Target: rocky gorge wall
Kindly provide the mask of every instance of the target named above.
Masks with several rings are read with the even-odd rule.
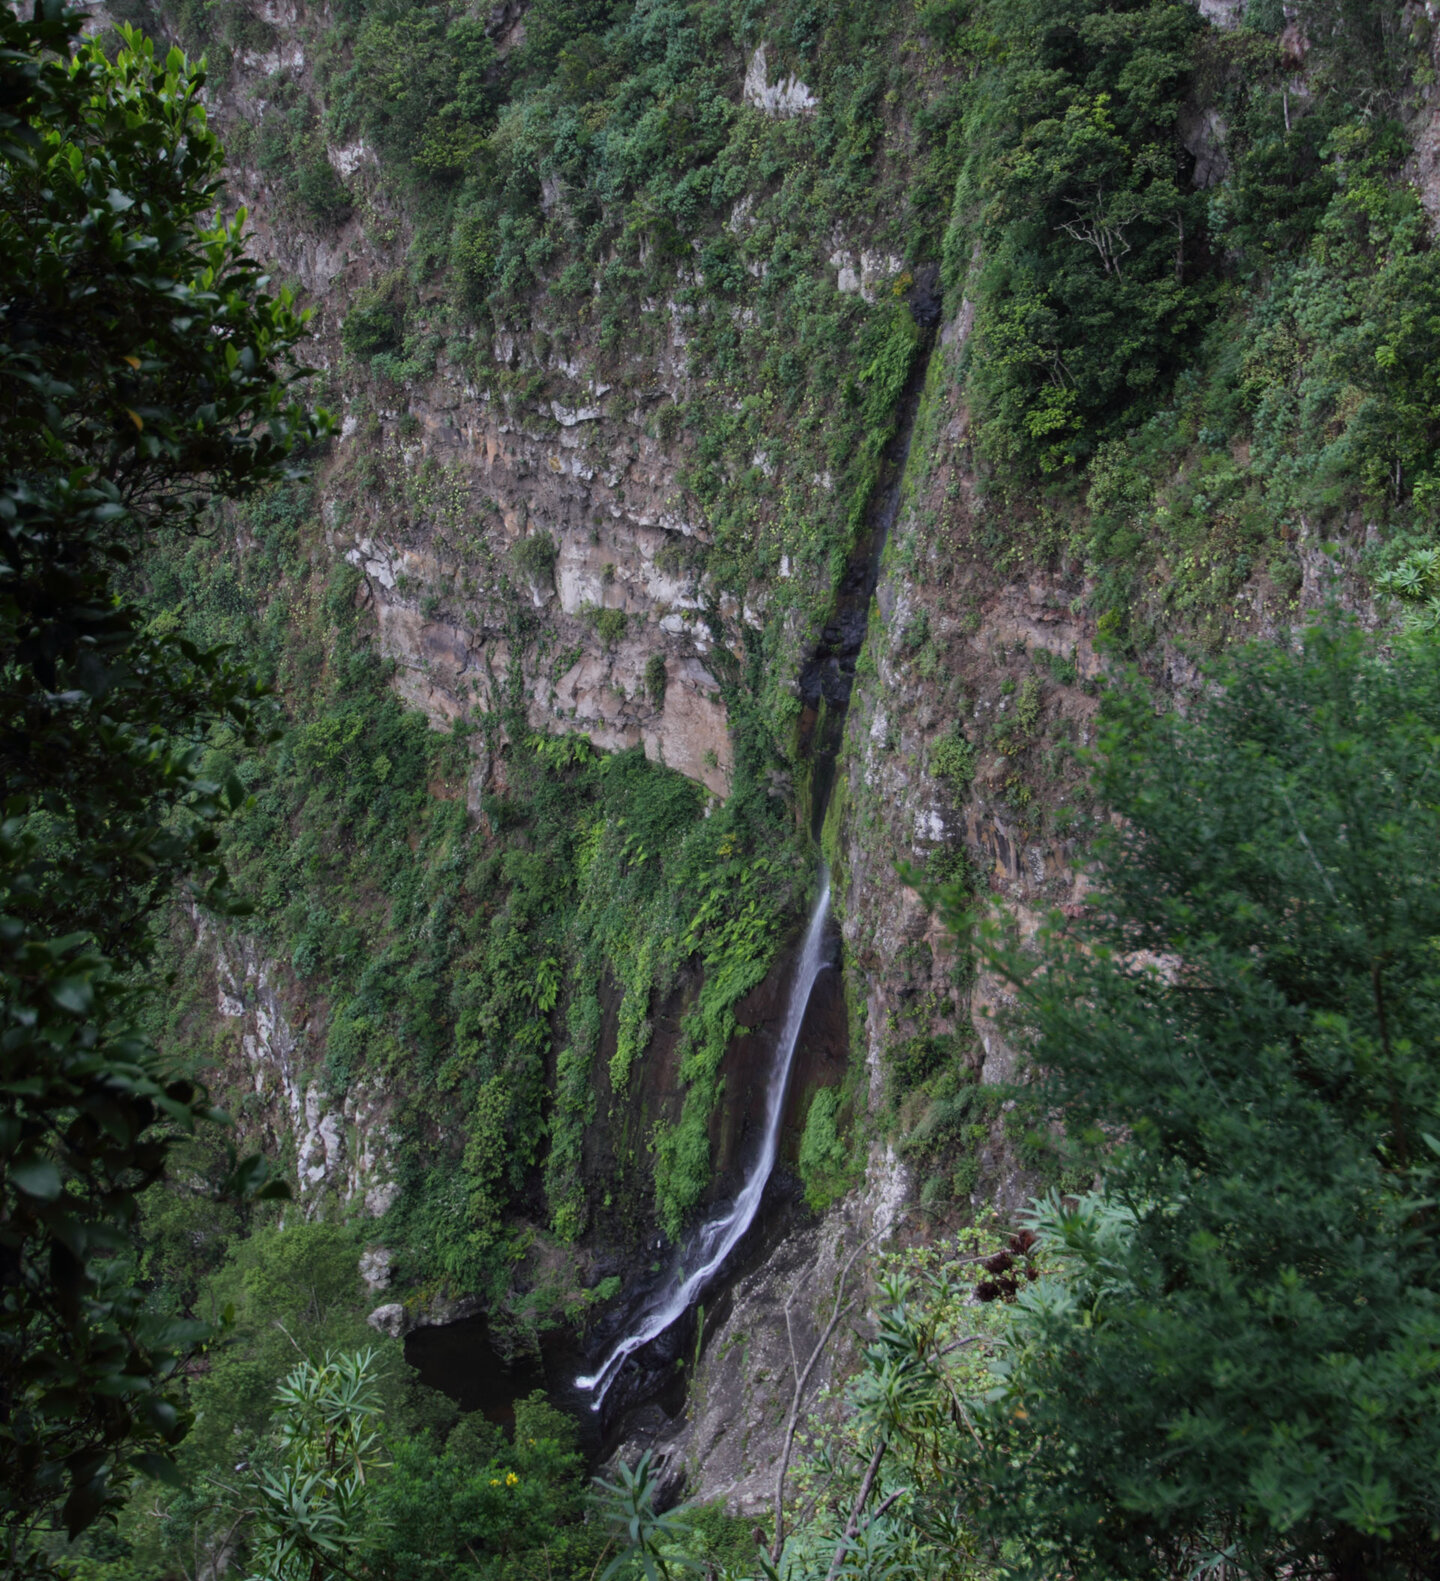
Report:
[[[1054,1175],[1041,1143],[1020,1129],[1008,1090],[1021,1072],[995,1023],[1006,993],[947,935],[920,893],[924,883],[965,883],[1006,910],[1023,932],[1087,902],[1076,837],[1101,682],[1131,661],[1182,708],[1206,657],[1241,639],[1285,634],[1333,597],[1374,625],[1365,556],[1385,534],[1360,508],[1287,517],[1274,553],[1205,604],[1184,601],[1185,546],[1167,545],[1136,583],[1126,617],[1148,640],[1119,641],[1094,559],[1080,546],[1091,505],[1007,494],[975,444],[971,373],[983,251],[952,253],[936,286],[937,226],[917,242],[902,161],[928,157],[915,112],[888,100],[871,201],[858,214],[821,207],[794,297],[766,298],[783,166],[725,197],[719,226],[684,237],[619,334],[600,323],[604,268],[480,324],[445,316],[445,288],[417,242],[424,224],[365,137],[324,141],[323,157],[349,194],[349,214],[328,226],[299,211],[261,155],[274,107],[327,103],[327,7],[275,2],[255,10],[265,33],[214,86],[213,112],[236,153],[229,201],[248,209],[256,253],[315,310],[313,354],[340,429],[317,469],[318,553],[358,574],[353,598],[404,702],[442,732],[469,725],[463,799],[476,826],[492,818],[518,730],[580,735],[607,753],[634,747],[699,784],[716,807],[746,770],[744,732],[762,720],[769,792],[800,818],[801,673],[833,601],[853,491],[876,480],[847,470],[838,412],[880,381],[878,341],[831,412],[818,397],[746,427],[766,336],[802,296],[858,345],[878,325],[909,324],[918,280],[944,300],[851,704],[824,844],[836,876],[850,1068],[807,1079],[803,1095],[842,1079],[846,1188],[820,1210],[797,1205],[705,1319],[682,1417],[654,1409],[627,1425],[621,1450],[654,1447],[694,1494],[758,1513],[773,1495],[773,1461],[797,1366],[825,1325],[841,1268],[857,1246],[898,1233],[925,1240],[988,1210],[1008,1217]],[[324,1017],[300,1012],[304,984],[247,939],[201,936],[221,1018],[235,1023],[255,1129],[294,1161],[305,1210],[385,1215],[400,1189],[391,1153],[393,1095],[362,1077],[334,1100],[323,1078]],[[714,45],[737,124],[801,162],[833,88],[764,28]],[[690,978],[645,1013],[671,1030],[649,1045],[626,1135],[682,1102],[677,1026],[699,988]],[[428,362],[380,365],[346,345],[346,320],[403,296],[407,336],[432,335]],[[1160,465],[1165,510],[1206,467],[1250,477],[1251,441],[1239,432]],[[917,43],[908,10],[889,65],[925,108],[946,69]],[[1231,162],[1225,119],[1197,105],[1188,178],[1200,188]],[[389,1262],[371,1283],[391,1330],[455,1313],[447,1297],[384,1289]],[[506,5],[482,16],[500,61],[524,46],[525,6]],[[534,202],[558,229],[580,202],[559,175],[539,173]],[[606,1153],[621,1107],[597,1077],[591,1156]],[[611,1249],[581,1240],[566,1275],[593,1286]],[[845,1338],[815,1375],[816,1398],[851,1365]],[[1416,173],[1425,184],[1433,111],[1417,111]],[[1218,33],[1243,19],[1219,0],[1198,10]],[[722,1117],[710,1127],[717,1173],[733,1161]],[[717,373],[716,338],[757,358]],[[720,411],[743,417],[719,445],[704,423]],[[606,1002],[605,1061],[615,1048],[619,995]],[[749,1005],[774,998],[783,954]],[[660,243],[645,235],[632,262],[643,273]],[[736,252],[725,292],[715,236]],[[706,495],[697,480],[708,465],[728,480]],[[1199,516],[1225,517],[1224,484]]]
[[[580,342],[568,356],[535,348],[552,337],[542,321],[526,335],[500,334],[490,352],[497,369],[534,378],[547,392],[542,400],[504,402],[476,389],[471,374],[442,355],[432,375],[401,390],[343,393],[327,509],[329,548],[360,570],[384,654],[397,662],[396,691],[441,729],[475,709],[492,710],[517,675],[535,729],[580,730],[602,750],[643,744],[647,754],[725,795],[734,761],[718,684],[704,661],[714,643],[696,575],[660,566],[667,544],[709,541],[705,526],[688,516],[676,475],[678,458],[646,431],[656,405],[685,401],[690,383],[682,309],[669,301],[650,305],[660,345],[633,370],[643,395],[633,400],[594,376],[594,349]],[[386,213],[384,191],[332,237],[318,239],[271,210],[262,176],[241,168],[232,177],[231,199],[251,215],[255,253],[301,288],[316,311],[316,365],[328,373],[342,362],[339,329],[348,302],[403,260],[403,215],[394,216],[395,239],[377,240],[373,215]],[[545,627],[545,654],[520,651],[508,597],[493,573],[527,537],[548,546],[520,587]],[[216,108],[223,119],[255,116],[270,56],[243,57],[235,86]],[[328,152],[350,181],[366,193],[376,162],[363,144]],[[292,82],[306,82],[303,43],[279,44],[274,57]],[[268,17],[283,39],[302,29],[297,8],[271,7]],[[360,462],[381,463],[390,489],[377,493],[366,486]],[[745,613],[732,601],[720,614],[733,626]],[[613,612],[607,641],[595,629],[605,611]],[[665,666],[662,696],[654,683],[654,660]]]
[[[332,14],[323,6],[271,4],[254,11],[264,47],[236,48],[214,86],[210,109],[234,154],[227,203],[247,213],[254,253],[314,312],[311,354],[340,427],[316,475],[324,554],[358,571],[357,605],[394,670],[393,690],[441,731],[516,706],[534,731],[578,732],[607,752],[635,746],[724,799],[735,775],[734,676],[764,635],[773,668],[763,684],[789,692],[807,624],[824,611],[829,573],[823,553],[780,554],[769,577],[751,581],[742,594],[718,587],[703,565],[716,534],[688,483],[698,438],[665,420],[715,383],[688,352],[696,321],[713,319],[699,263],[672,267],[670,292],[642,302],[630,343],[618,358],[573,316],[563,323],[542,296],[516,327],[449,337],[424,371],[401,379],[377,375],[346,350],[341,327],[357,305],[394,286],[414,239],[413,221],[365,140],[325,144],[325,159],[352,195],[350,216],[327,228],[302,215],[253,155],[275,104],[325,100],[313,59]],[[287,1034],[275,984],[305,992],[281,963],[261,959],[252,940],[217,945],[220,1015],[266,1023],[247,1035],[288,1067],[281,1083],[254,1092],[269,1139],[295,1133],[287,1152],[336,1190],[342,1206],[352,1198],[341,1137],[354,1119],[326,1095],[323,1024],[298,1042]],[[823,240],[818,283],[841,311],[887,314],[903,258],[838,227]],[[757,118],[803,124],[818,102],[798,75],[770,78],[764,41],[735,52],[735,95]],[[506,735],[475,731],[466,802],[478,818],[486,791],[504,790]],[[804,461],[755,449],[741,458],[763,488]],[[726,231],[743,241],[764,216],[747,197],[731,205]],[[502,53],[523,41],[523,20],[499,9],[488,20]],[[826,468],[799,481],[834,514],[841,482]],[[742,338],[757,318],[752,307],[725,308]],[[240,986],[228,995],[228,949],[246,961]],[[413,319],[440,298],[422,282],[408,311]],[[657,1051],[646,1079],[654,1097],[664,1057]],[[764,282],[767,264],[750,265],[749,281]]]

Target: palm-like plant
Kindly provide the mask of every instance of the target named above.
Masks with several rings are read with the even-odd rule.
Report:
[[[323,1362],[302,1361],[276,1389],[278,1436],[282,1459],[278,1468],[257,1472],[254,1483],[259,1528],[250,1581],[324,1581],[328,1576],[350,1576],[349,1557],[362,1539],[365,1517],[364,1499],[368,1476],[383,1464],[378,1425],[381,1411],[376,1392],[374,1350],[351,1353],[326,1353]]]
[[[609,1581],[638,1567],[648,1581],[668,1581],[676,1571],[694,1567],[694,1561],[676,1550],[689,1531],[682,1511],[660,1513],[655,1509],[656,1483],[650,1452],[646,1450],[633,1468],[621,1463],[614,1483],[597,1478],[597,1501],[609,1520],[622,1549],[602,1573],[601,1581]]]
[[[1411,551],[1400,563],[1377,579],[1377,589],[1398,598],[1406,606],[1405,617],[1407,626],[1414,630],[1433,631],[1440,628],[1440,551],[1432,547]]]

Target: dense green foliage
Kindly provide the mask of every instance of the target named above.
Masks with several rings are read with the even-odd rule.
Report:
[[[1002,567],[1059,555],[1093,576],[1101,634],[1122,651],[1145,652],[1161,627],[1189,626],[1212,650],[1245,627],[1253,610],[1292,611],[1300,581],[1296,540],[1347,537],[1358,515],[1407,547],[1434,536],[1433,466],[1440,432],[1430,341],[1440,320],[1440,280],[1421,198],[1407,178],[1408,123],[1430,71],[1427,26],[1397,5],[1320,0],[1299,9],[1303,32],[1284,33],[1283,12],[1251,6],[1236,29],[1202,27],[1193,7],[1170,0],[1081,0],[1065,5],[978,4],[946,10],[946,53],[961,75],[966,156],[945,248],[947,288],[973,305],[973,330],[957,364],[976,414],[976,450],[991,501],[977,548]],[[1296,48],[1303,55],[1305,92],[1296,89]]]
[[[982,250],[977,328],[986,352],[975,364],[974,387],[986,416],[985,446],[997,460],[1052,469],[1072,465],[1108,433],[1125,430],[1168,387],[1204,321],[1213,287],[1206,273],[1205,199],[1192,188],[1177,125],[1193,72],[1202,25],[1195,7],[1184,0],[1084,0],[1007,2],[983,8],[963,43],[983,62],[972,85],[967,167],[958,202],[978,209],[969,226]]]
[[[405,1250],[407,1279],[477,1290],[495,1280],[497,1298],[539,1227],[570,1242],[595,1218],[624,1234],[655,1205],[674,1233],[710,1181],[709,1119],[718,1097],[718,1065],[735,1027],[734,1004],[763,977],[799,895],[801,865],[783,809],[742,771],[730,800],[707,817],[704,792],[635,751],[607,757],[581,739],[534,736],[518,712],[440,736],[394,698],[348,567],[328,575],[307,493],[274,492],[243,512],[244,554],[229,531],[150,556],[145,569],[156,619],[242,648],[291,708],[280,738],[257,749],[217,734],[206,766],[213,775],[238,777],[248,798],[225,832],[224,856],[255,909],[246,927],[305,984],[325,985],[324,1082],[332,1096],[394,1088],[401,1192],[385,1232]],[[680,989],[692,957],[702,970],[693,1006],[682,1002],[684,1108],[673,1124],[635,1101],[631,1069],[648,1049],[655,1010]],[[464,800],[472,742],[498,741],[507,729],[503,776],[473,819]],[[617,1166],[599,1188],[583,1169],[584,1134],[608,1089]],[[615,990],[616,1039],[606,1068],[598,1068],[603,993]],[[192,1037],[193,1005],[175,1001],[166,1038]],[[583,1297],[564,1284],[529,1296],[561,1309]],[[512,1210],[540,1187],[544,1211],[518,1220]]]
[[[187,521],[207,496],[245,493],[279,474],[294,443],[318,429],[285,388],[302,325],[285,296],[272,297],[244,250],[242,223],[214,223],[220,152],[198,103],[202,80],[177,53],[163,61],[132,36],[113,65],[93,43],[69,55],[80,21],[57,6],[40,6],[31,24],[0,14],[0,543],[0,772],[6,794],[0,836],[0,1250],[4,1271],[0,1310],[0,1524],[22,1563],[27,1534],[59,1505],[72,1533],[117,1502],[134,1468],[163,1475],[188,1422],[175,1371],[205,1328],[146,1309],[126,1263],[139,1197],[165,1175],[172,1136],[219,1117],[184,1062],[163,1058],[140,1032],[134,971],[148,962],[152,913],[180,877],[216,905],[229,894],[214,826],[244,793],[201,772],[199,738],[219,719],[241,734],[255,733],[255,686],[219,652],[144,626],[139,608],[120,597],[120,571],[149,535]],[[255,1159],[229,1176],[232,1191],[259,1187],[264,1173]]]
[[[448,1401],[417,1384],[397,1345],[367,1329],[356,1267],[357,1241],[337,1225],[256,1223],[245,1234],[211,1236],[219,1257],[191,1294],[200,1310],[230,1304],[236,1315],[225,1345],[211,1349],[190,1390],[197,1423],[178,1454],[185,1485],[161,1488],[123,1508],[114,1531],[98,1531],[55,1553],[84,1581],[144,1581],[194,1575],[194,1555],[216,1540],[238,1572],[271,1580],[345,1574],[390,1581],[460,1576],[502,1581],[588,1581],[605,1557],[610,1532],[587,1500],[588,1483],[573,1421],[537,1395],[517,1401],[508,1429],[475,1414],[461,1417]],[[153,1192],[146,1200],[147,1216],[166,1211]]]
[[[1083,920],[1053,923],[1032,951],[990,951],[1014,985],[1044,1105],[1061,1110],[1084,1163],[1104,1171],[1110,1210],[1061,1215],[1073,1280],[1035,1303],[985,1432],[986,1453],[975,1474],[984,1525],[1011,1540],[1033,1574],[1159,1576],[1222,1555],[1243,1576],[1316,1566],[1336,1577],[1429,1574],[1440,1536],[1436,1483],[1440,1276],[1432,1206],[1440,1167],[1440,1076],[1434,1060],[1440,895],[1431,875],[1438,807],[1430,785],[1440,741],[1440,670],[1429,638],[1377,655],[1356,631],[1334,622],[1309,631],[1302,647],[1243,653],[1184,719],[1156,715],[1143,690],[1109,697],[1097,791],[1121,819],[1096,845],[1098,891]]]
[[[843,1101],[841,1092],[834,1088],[822,1088],[812,1097],[799,1146],[797,1164],[805,1189],[807,1203],[814,1209],[822,1210],[841,1197],[851,1183],[852,1151],[842,1139],[837,1122]]]
[[[351,1567],[368,1511],[369,1484],[382,1463],[378,1426],[380,1410],[373,1379],[375,1352],[367,1350],[353,1353],[327,1353],[319,1363],[306,1358],[291,1370],[275,1391],[278,1463],[273,1469],[247,1468],[256,1532],[253,1568],[268,1581],[303,1581],[330,1568],[343,1572]]]
[[[967,90],[967,158],[948,244],[948,267],[974,296],[979,345],[971,382],[984,418],[981,447],[1004,472],[1071,467],[1166,404],[1182,365],[1209,361],[1199,342],[1208,324],[1231,308],[1229,335],[1269,301],[1284,302],[1297,267],[1307,280],[1305,316],[1315,323],[1317,268],[1329,267],[1338,313],[1348,318],[1344,295],[1363,291],[1375,308],[1354,316],[1383,347],[1385,317],[1409,311],[1415,329],[1433,314],[1434,288],[1416,263],[1372,296],[1368,273],[1397,246],[1403,255],[1428,254],[1427,238],[1394,224],[1419,205],[1396,179],[1404,141],[1395,117],[1401,106],[1394,7],[1374,7],[1371,26],[1333,1],[1309,7],[1312,90],[1302,101],[1291,92],[1283,46],[1252,25],[1225,34],[1204,29],[1194,7],[1175,0],[1076,0],[1071,4],[974,6],[951,51],[975,70]],[[1403,367],[1405,358],[1344,358],[1345,379],[1374,387],[1376,369]],[[1348,210],[1350,242],[1367,250],[1365,259],[1334,250]],[[1390,436],[1405,428],[1398,409],[1371,420]],[[1301,359],[1331,352],[1320,334]],[[1219,288],[1226,277],[1245,288],[1238,297]],[[1329,417],[1307,401],[1319,431]],[[1332,401],[1340,383],[1332,373],[1324,389]]]

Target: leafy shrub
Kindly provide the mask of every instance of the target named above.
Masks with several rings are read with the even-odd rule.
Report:
[[[462,298],[470,307],[478,306],[491,282],[495,267],[497,242],[491,226],[483,215],[465,212],[457,222],[450,244],[450,262],[459,284]]]
[[[917,7],[917,20],[932,40],[943,48],[950,48],[959,42],[966,27],[971,21],[971,6],[968,0],[921,0]]]
[[[680,577],[691,575],[703,568],[706,546],[695,539],[681,534],[667,534],[664,542],[655,553],[654,562],[657,568],[667,576]]]
[[[1031,675],[1025,678],[1020,686],[1015,705],[1015,722],[1026,734],[1032,732],[1039,721],[1043,697],[1041,683],[1037,676]]]
[[[368,15],[356,34],[351,69],[337,86],[342,119],[356,120],[364,134],[383,154],[410,164],[431,181],[456,178],[478,155],[485,132],[493,122],[499,83],[494,72],[495,49],[480,18],[462,14],[450,17],[445,6],[417,6],[397,13],[387,8]]]
[[[837,1118],[843,1102],[837,1088],[822,1088],[813,1096],[799,1147],[798,1164],[808,1206],[821,1212],[843,1194],[848,1185],[849,1151],[838,1133]]]
[[[917,1087],[953,1062],[958,1052],[958,1041],[952,1034],[913,1037],[902,1044],[891,1054],[891,1068],[896,1086],[903,1092]]]
[[[624,637],[628,622],[627,614],[623,609],[603,607],[588,603],[581,610],[582,617],[591,627],[607,647],[612,647]]]
[[[1440,629],[1440,549],[1422,548],[1408,554],[1394,567],[1376,578],[1377,589],[1400,600],[1405,610],[1406,624],[1413,629],[1432,631]]]
[[[1283,0],[1247,0],[1244,10],[1244,22],[1247,27],[1268,33],[1278,33],[1286,26],[1286,16]]]
[[[539,592],[553,589],[554,570],[558,554],[558,547],[550,533],[543,529],[518,540],[510,549],[510,557],[518,572]]]
[[[1173,0],[1144,5],[1078,0],[1057,17],[1051,0],[1013,0],[986,10],[1003,49],[977,81],[972,103],[973,141],[961,198],[983,225],[985,264],[973,287],[977,308],[973,385],[982,411],[980,439],[992,457],[1019,471],[1054,471],[1086,458],[1106,435],[1124,430],[1155,404],[1195,340],[1211,290],[1205,271],[1204,198],[1188,189],[1173,108],[1188,91],[1201,24],[1193,5]]]
[[[398,294],[398,282],[393,280],[358,291],[341,325],[341,338],[345,348],[355,356],[368,359],[379,354],[396,350],[401,345],[404,323],[404,310]]]
[[[1392,174],[1399,149],[1393,127],[1360,122],[1340,128],[1331,139],[1334,155],[1343,156],[1345,180],[1326,210],[1313,246],[1297,265],[1280,273],[1256,317],[1241,374],[1241,396],[1253,414],[1256,455],[1280,500],[1298,510],[1318,510],[1363,500],[1372,511],[1408,505],[1423,518],[1434,514],[1440,493],[1440,254],[1433,249],[1417,193],[1394,182]]]
[[[963,795],[973,779],[976,766],[976,751],[957,725],[933,744],[930,751],[930,765],[932,773],[946,784],[956,796]]]
[[[1032,653],[1032,660],[1039,667],[1044,668],[1057,683],[1063,686],[1072,687],[1076,685],[1079,679],[1079,671],[1073,649],[1068,658],[1051,650],[1037,647]]]
[[[328,226],[336,227],[348,219],[353,209],[353,201],[349,191],[323,151],[306,159],[301,165],[297,179],[296,192],[302,204],[315,219]]]
[[[1038,1570],[1117,1576],[1184,1568],[1180,1554],[1226,1549],[1243,1572],[1423,1576],[1435,1561],[1433,1465],[1440,1452],[1440,1373],[1415,1367],[1417,1333],[1431,1355],[1440,1276],[1430,1235],[1415,1233],[1440,1183],[1440,1147],[1433,1136],[1440,1072],[1429,1053],[1440,1033],[1440,981],[1434,968],[1440,899],[1433,856],[1440,820],[1430,783],[1440,708],[1440,663],[1429,635],[1377,645],[1336,614],[1292,642],[1257,644],[1208,674],[1183,719],[1138,686],[1116,688],[1103,703],[1095,797],[1115,818],[1097,825],[1095,903],[1083,918],[983,949],[1017,1000],[1011,1027],[1026,1027],[1036,1127],[1066,1116],[1073,1168],[1102,1170],[1108,1195],[1066,1206],[1056,1193],[1033,1216],[1049,1252],[1065,1259],[1062,1280],[1025,1302],[1006,1380],[975,1424],[986,1451],[956,1485],[984,1490],[973,1506],[995,1541]],[[1134,970],[1137,951],[1161,951],[1187,968],[1173,973]]]
[[[654,653],[647,660],[644,675],[645,690],[652,706],[658,710],[663,708],[666,693],[667,677],[666,659],[663,653]]]

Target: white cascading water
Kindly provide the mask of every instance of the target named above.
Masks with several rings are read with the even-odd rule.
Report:
[[[753,1222],[777,1156],[786,1092],[796,1047],[813,986],[823,966],[822,947],[830,894],[828,872],[822,867],[820,889],[792,980],[786,1015],[766,1093],[765,1126],[761,1148],[732,1207],[701,1224],[672,1280],[653,1297],[634,1329],[617,1343],[595,1374],[576,1378],[577,1388],[593,1393],[592,1409],[598,1411],[613,1380],[628,1357],[668,1329],[695,1302]],[[695,1265],[688,1274],[683,1271],[690,1262]]]

